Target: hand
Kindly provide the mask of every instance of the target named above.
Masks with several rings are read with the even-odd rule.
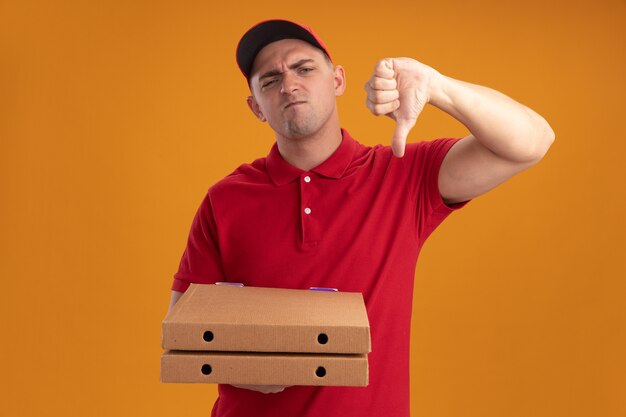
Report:
[[[430,100],[430,89],[432,81],[439,73],[432,68],[410,58],[387,58],[378,62],[371,77],[365,85],[367,93],[367,106],[374,115],[386,115],[396,121],[396,127],[391,143],[393,152],[396,157],[402,157],[404,153],[407,135],[414,126],[419,115],[425,106]]]
[[[282,391],[289,386],[275,385],[238,385],[230,384],[233,386],[238,388],[251,390],[260,392],[265,394],[282,392]]]

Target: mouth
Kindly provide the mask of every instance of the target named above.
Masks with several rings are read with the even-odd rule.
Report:
[[[283,108],[286,109],[292,107],[293,107],[306,103],[305,101],[296,101],[289,103]]]

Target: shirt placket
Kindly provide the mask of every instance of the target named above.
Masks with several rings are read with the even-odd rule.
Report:
[[[314,197],[317,193],[314,192],[316,188],[316,179],[310,172],[305,172],[300,176],[301,204],[300,211],[301,215],[302,249],[312,249],[317,247],[319,240],[319,212],[316,211],[316,202]]]

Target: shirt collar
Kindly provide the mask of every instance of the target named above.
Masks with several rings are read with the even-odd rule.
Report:
[[[337,179],[342,177],[352,160],[357,146],[356,142],[349,134],[346,130],[342,128],[342,140],[340,145],[331,156],[319,165],[309,170],[326,177]],[[284,160],[278,149],[277,143],[274,143],[269,154],[266,159],[267,170],[274,184],[278,186],[284,185],[300,177],[305,171],[291,165]]]

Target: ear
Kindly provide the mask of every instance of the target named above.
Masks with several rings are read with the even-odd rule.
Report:
[[[253,96],[248,96],[247,99],[247,103],[250,109],[253,113],[261,122],[265,122],[266,120],[265,116],[262,113],[258,104],[254,98]]]
[[[342,96],[346,88],[346,81],[345,72],[343,66],[337,65],[334,69],[333,73],[335,89],[335,96]]]

